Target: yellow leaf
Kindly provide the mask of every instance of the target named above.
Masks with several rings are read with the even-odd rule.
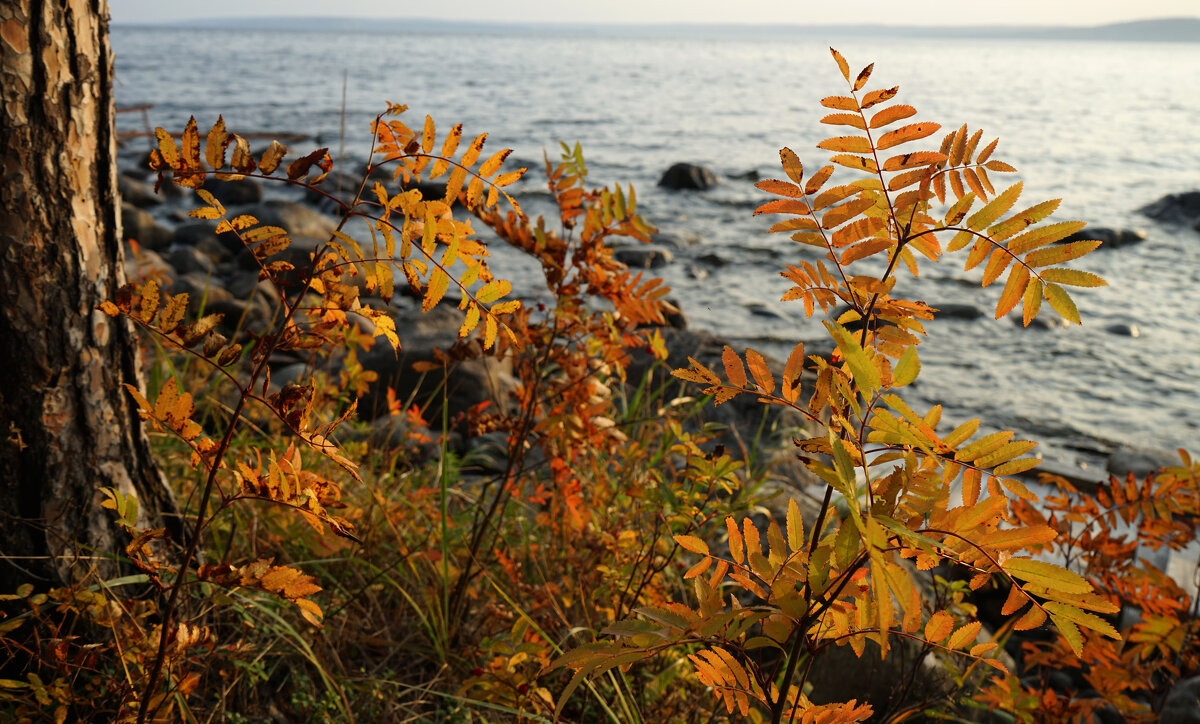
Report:
[[[1024,185],[1019,181],[1003,191],[978,211],[966,219],[965,226],[975,230],[981,230],[991,225],[1012,207],[1020,195]]]
[[[725,521],[726,523],[731,559],[734,563],[741,564],[744,559],[744,548],[742,535],[736,523],[732,517],[726,517]]]
[[[982,627],[981,621],[975,621],[961,627],[950,636],[946,643],[947,648],[954,649],[960,649],[967,645],[974,643]]]
[[[490,157],[479,167],[478,172],[480,176],[488,177],[497,172],[504,161],[511,153],[511,149],[505,149],[495,153]]]
[[[1009,558],[1002,566],[1005,572],[1019,579],[1056,591],[1069,594],[1089,593],[1093,590],[1092,585],[1079,575],[1055,564],[1029,558]]]
[[[1036,317],[1043,299],[1043,282],[1039,279],[1031,279],[1023,296],[1023,326],[1028,327],[1031,321]]]
[[[892,379],[892,385],[896,387],[904,387],[916,380],[920,372],[921,366],[915,347],[910,346],[905,349],[893,372]]]
[[[225,158],[228,141],[228,136],[226,132],[223,117],[219,116],[209,133],[206,140],[206,150],[205,154],[207,162],[213,170],[219,170],[225,166]]]
[[[1081,324],[1080,316],[1076,306],[1071,298],[1064,288],[1056,284],[1046,284],[1044,291],[1045,298],[1056,312],[1065,319],[1076,324]]]
[[[787,513],[787,532],[788,546],[793,552],[800,551],[804,545],[804,533],[803,520],[797,501],[792,497],[789,501]]]
[[[1102,242],[1098,240],[1088,240],[1075,242],[1047,248],[1038,249],[1029,253],[1025,258],[1025,262],[1032,268],[1062,263],[1086,255],[1100,246]]]
[[[1041,271],[1041,276],[1044,281],[1081,287],[1094,287],[1107,286],[1107,282],[1097,275],[1079,270],[1064,268],[1054,268]]]
[[[1018,631],[1028,630],[1039,627],[1045,622],[1047,617],[1045,611],[1040,607],[1035,605],[1014,624],[1014,629]]]
[[[701,539],[697,537],[689,535],[674,535],[674,540],[684,549],[697,554],[707,556],[709,555],[709,549],[706,543]]]
[[[467,151],[463,155],[461,160],[463,166],[469,167],[475,163],[482,149],[487,137],[486,133],[476,137],[469,146]]]
[[[995,317],[999,319],[1013,309],[1022,298],[1030,279],[1029,270],[1024,266],[1014,266],[1010,272],[1005,286],[997,303]]]
[[[422,310],[427,313],[441,300],[448,288],[449,282],[448,274],[442,268],[435,268],[430,278],[422,304]]]
[[[428,154],[432,152],[434,145],[436,131],[433,119],[427,115],[425,121],[422,134],[421,147],[423,153]]]

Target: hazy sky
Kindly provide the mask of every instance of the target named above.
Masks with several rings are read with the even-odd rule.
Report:
[[[905,25],[1093,25],[1149,18],[1196,16],[1200,10],[1197,0],[997,0],[977,2],[958,0],[923,0],[905,3],[897,0],[856,0],[850,3],[821,0],[607,0],[602,2],[579,0],[458,0],[448,3],[406,0],[343,0],[334,4],[326,0],[206,0],[202,3],[155,0],[109,0],[114,23],[149,23],[201,17],[329,15],[377,17],[406,17],[513,21],[645,23],[668,22],[826,24],[865,22]]]

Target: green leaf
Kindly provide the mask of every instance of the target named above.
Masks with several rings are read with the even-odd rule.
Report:
[[[839,324],[828,322],[824,324],[847,362],[856,383],[859,388],[868,394],[875,392],[881,385],[878,371],[870,358],[861,346],[855,336]]]
[[[916,380],[920,372],[921,366],[915,347],[910,346],[904,351],[893,372],[892,384],[896,387],[904,387]]]

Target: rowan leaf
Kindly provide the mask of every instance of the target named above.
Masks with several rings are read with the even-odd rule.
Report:
[[[709,549],[707,544],[701,539],[695,536],[687,535],[674,535],[673,537],[677,544],[684,549],[697,554],[707,556],[709,555]]]
[[[784,147],[779,151],[782,167],[789,178],[796,183],[799,184],[803,182],[803,167],[799,158],[790,148]]]
[[[922,139],[934,134],[941,128],[940,124],[927,122],[923,123],[910,124],[884,134],[876,141],[876,148],[882,150],[896,146],[910,141]]]
[[[731,385],[740,388],[746,387],[747,381],[746,373],[741,360],[733,349],[729,346],[725,344],[722,354],[722,360],[726,375]]]
[[[931,616],[924,629],[924,636],[927,641],[936,644],[941,642],[947,638],[954,630],[954,620],[952,616],[945,611],[937,611]]]
[[[1081,324],[1079,312],[1074,302],[1064,288],[1056,284],[1046,284],[1044,290],[1044,296],[1054,310],[1066,320],[1075,324]]]
[[[896,121],[914,116],[917,112],[915,108],[909,105],[900,104],[896,104],[884,108],[876,112],[871,118],[869,125],[872,129],[880,128]]]

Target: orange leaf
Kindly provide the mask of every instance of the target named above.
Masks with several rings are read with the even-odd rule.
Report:
[[[729,345],[723,347],[722,359],[725,370],[726,376],[732,386],[742,388],[746,387],[747,379],[744,367],[740,359],[735,351]]]
[[[910,105],[896,104],[882,109],[874,114],[871,119],[869,124],[871,128],[879,128],[899,120],[910,117],[916,114],[916,109]]]
[[[876,141],[876,148],[880,150],[890,148],[903,143],[928,137],[933,134],[941,128],[940,124],[927,122],[923,123],[910,124],[884,134]]]

